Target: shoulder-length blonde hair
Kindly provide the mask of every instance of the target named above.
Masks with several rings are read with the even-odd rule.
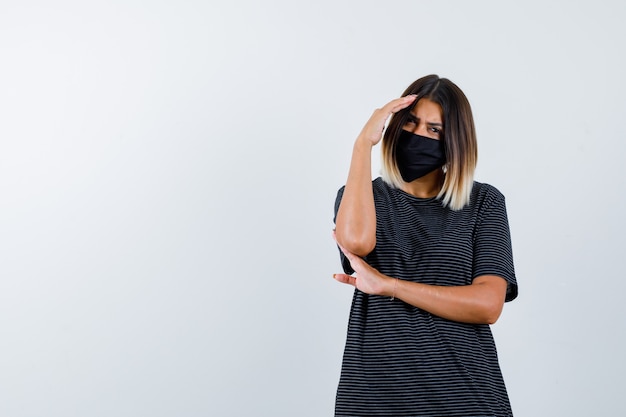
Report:
[[[444,166],[445,178],[443,186],[437,197],[442,201],[443,205],[453,210],[459,210],[469,203],[477,160],[477,145],[475,129],[471,108],[469,102],[463,92],[450,80],[433,75],[428,75],[413,82],[404,92],[402,96],[413,94],[417,95],[415,102],[409,107],[398,112],[393,115],[384,134],[381,147],[382,163],[381,175],[384,181],[394,187],[399,188],[403,182],[398,169],[395,152],[397,140],[402,128],[406,123],[412,109],[420,99],[426,98],[440,105],[443,113],[443,139],[446,157],[446,162]]]

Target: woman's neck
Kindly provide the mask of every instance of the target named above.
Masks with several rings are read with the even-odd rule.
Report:
[[[438,195],[443,185],[444,179],[444,174],[442,169],[438,169],[432,172],[409,183],[403,183],[401,189],[405,192],[419,198],[430,198]]]

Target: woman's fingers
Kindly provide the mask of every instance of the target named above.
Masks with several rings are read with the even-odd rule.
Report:
[[[333,231],[332,235],[334,240],[342,252],[350,262],[352,264],[356,259],[360,259],[359,257],[345,249],[337,240],[335,231]]]
[[[350,275],[338,273],[339,274],[333,274],[333,278],[339,282],[351,285],[356,287],[356,277]],[[344,254],[351,264],[358,257],[345,249],[337,242],[336,235],[335,231],[333,229],[332,236],[334,240],[340,249]]]
[[[343,253],[347,256],[349,255],[346,255],[351,253],[349,252],[337,241],[336,234],[335,230],[333,230],[332,235],[333,239]]]
[[[365,126],[362,133],[372,145],[376,145],[381,139],[387,121],[391,115],[411,105],[416,100],[416,95],[410,95],[395,99],[384,105],[383,107],[376,109]]]
[[[393,100],[382,108],[388,108],[389,115],[395,113],[407,107],[412,104],[415,100],[417,96],[415,95],[408,95],[403,97]]]
[[[382,120],[381,121],[384,127],[384,124],[391,115],[396,113],[401,110],[411,105],[416,99],[416,95],[409,95],[402,97],[398,98],[391,101],[379,109],[377,111]]]

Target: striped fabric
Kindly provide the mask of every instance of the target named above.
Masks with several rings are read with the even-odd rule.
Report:
[[[466,416],[479,417],[512,415],[506,390],[499,366],[496,349],[489,325],[472,325],[445,320],[398,300],[391,301],[388,297],[367,295],[355,289],[351,310],[346,343],[335,409],[335,416]],[[517,285],[514,271],[509,230],[504,197],[498,190],[488,184],[474,183],[470,205],[461,211],[445,209],[437,198],[421,199],[389,186],[379,178],[373,181],[377,220],[377,242],[375,250],[365,258],[368,263],[383,273],[400,279],[438,285],[453,286],[470,284],[475,277],[488,274],[501,276],[508,281],[507,302],[517,297]],[[353,273],[345,257],[340,256],[346,273]],[[343,192],[341,187],[335,205],[336,214]]]

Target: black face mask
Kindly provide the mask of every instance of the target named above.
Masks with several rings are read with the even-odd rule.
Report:
[[[445,151],[444,147],[443,140],[438,140],[414,134],[408,131],[402,130],[397,140],[395,152],[398,168],[402,177],[405,182],[411,182],[443,166],[446,161]]]

